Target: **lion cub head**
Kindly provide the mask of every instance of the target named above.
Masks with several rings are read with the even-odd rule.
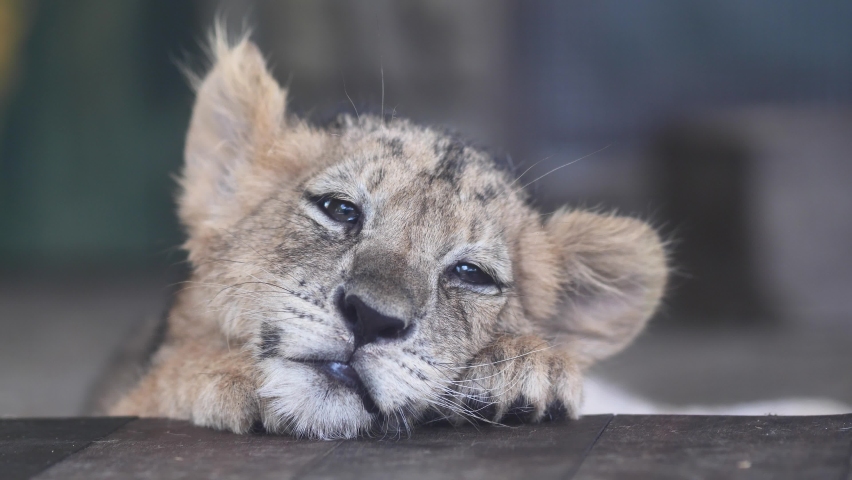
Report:
[[[231,46],[220,37],[214,43],[214,68],[198,83],[198,94],[187,139],[178,212],[188,234],[186,246],[193,269],[199,321],[216,321],[226,337],[252,351],[260,381],[258,393],[267,430],[317,437],[350,437],[380,425],[411,423],[458,407],[456,380],[476,355],[502,335],[537,335],[581,368],[622,348],[638,333],[660,299],[667,271],[657,235],[641,221],[566,209],[547,216],[532,209],[514,176],[499,167],[490,156],[442,132],[397,119],[388,121],[372,116],[341,116],[332,125],[319,129],[286,113],[286,92],[272,79],[256,46],[244,39]]]

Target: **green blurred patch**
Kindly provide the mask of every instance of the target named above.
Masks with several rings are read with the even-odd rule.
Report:
[[[18,0],[0,0],[0,106],[2,106],[14,77],[17,55],[20,48],[19,43],[26,25],[26,19],[22,2]]]
[[[191,93],[173,61],[196,49],[200,33],[194,2],[162,0],[95,0],[29,3],[26,17],[15,1],[0,0],[0,80],[12,78],[12,65],[17,65],[17,81],[11,83],[3,106],[0,136],[0,268],[46,268],[88,265],[120,267],[160,264],[175,260],[165,253],[180,243],[180,233],[173,215],[174,174],[180,166],[183,138],[191,106]]]

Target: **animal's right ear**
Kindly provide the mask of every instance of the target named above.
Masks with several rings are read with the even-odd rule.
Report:
[[[632,218],[577,210],[558,210],[545,222],[541,231],[531,230],[524,239],[524,259],[519,265],[526,289],[521,295],[528,315],[561,345],[570,350],[579,366],[587,366],[620,350],[636,337],[658,305],[665,288],[668,270],[664,245],[657,233],[646,223]]]
[[[185,147],[185,166],[180,179],[179,216],[189,235],[187,246],[191,255],[211,236],[221,232],[256,206],[282,178],[297,171],[304,159],[299,150],[311,146],[310,128],[296,122],[288,123],[286,115],[286,94],[269,72],[258,48],[244,36],[238,42],[229,42],[223,26],[217,26],[211,38],[210,51],[213,64],[208,74],[194,82],[197,93]],[[295,140],[289,131],[301,129],[306,131]]]

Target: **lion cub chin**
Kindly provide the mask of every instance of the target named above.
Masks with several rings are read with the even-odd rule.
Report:
[[[212,69],[197,82],[197,97],[187,137],[177,212],[186,231],[191,278],[178,294],[140,378],[114,396],[107,409],[110,414],[171,417],[242,434],[262,425],[266,431],[315,438],[346,438],[383,431],[407,431],[419,424],[435,421],[495,423],[513,419],[536,422],[559,415],[576,418],[581,404],[583,372],[589,365],[622,349],[636,336],[657,307],[667,279],[665,252],[657,233],[638,219],[567,209],[544,215],[531,207],[515,176],[486,153],[445,132],[398,119],[342,115],[326,126],[315,126],[286,112],[287,93],[270,75],[260,52],[246,37],[230,43],[219,27],[212,39]]]

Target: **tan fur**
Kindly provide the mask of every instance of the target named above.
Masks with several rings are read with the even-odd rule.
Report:
[[[110,413],[190,419],[198,424],[244,433],[259,420],[268,431],[320,438],[351,437],[378,429],[400,431],[428,419],[499,421],[519,406],[528,420],[539,421],[554,407],[576,418],[582,396],[582,370],[592,363],[620,350],[636,336],[658,305],[667,277],[664,249],[654,230],[636,219],[566,209],[544,217],[530,207],[517,183],[486,154],[443,133],[398,119],[387,122],[372,116],[340,116],[336,124],[320,130],[286,113],[286,94],[271,77],[257,48],[244,38],[230,45],[218,29],[212,43],[213,67],[200,84],[187,139],[179,214],[189,236],[185,245],[195,272],[168,317],[168,333],[139,383],[111,408]],[[339,302],[356,295],[382,314],[403,321],[405,334],[360,344]],[[361,208],[361,226],[351,232],[325,215],[313,198],[333,195]],[[314,362],[337,362],[354,368],[366,391],[359,393],[322,374]],[[497,281],[476,286],[452,274],[458,262],[475,263]]]

